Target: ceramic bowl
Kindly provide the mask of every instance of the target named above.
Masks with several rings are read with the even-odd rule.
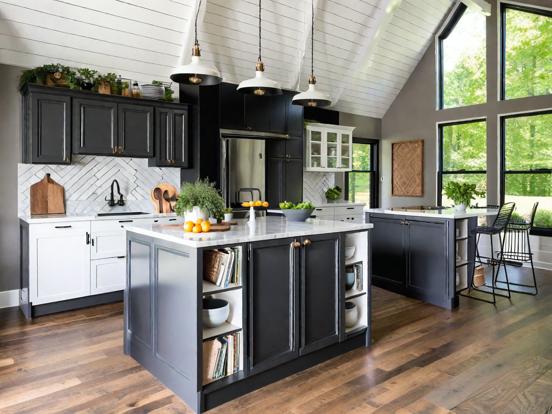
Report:
[[[282,209],[281,211],[285,216],[288,221],[297,222],[303,222],[310,217],[314,209]]]
[[[228,301],[223,299],[211,298],[203,298],[203,306],[202,315],[203,325],[210,328],[214,328],[219,326],[225,323],[228,318],[230,309]]]
[[[351,259],[354,255],[356,250],[355,246],[346,246],[345,249],[345,259],[347,260]]]
[[[349,302],[345,302],[345,324],[346,328],[351,328],[355,326],[359,319],[358,308],[354,302],[348,301]]]
[[[354,272],[348,272],[346,273],[345,282],[345,286],[347,291],[353,288],[353,287],[355,283],[355,276]]]

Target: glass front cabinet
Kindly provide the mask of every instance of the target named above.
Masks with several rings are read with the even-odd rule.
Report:
[[[307,139],[305,152],[306,156],[305,169],[307,171],[335,172],[342,171],[350,171],[352,168],[352,134],[355,127],[342,126],[329,124],[313,123],[306,124],[306,135]]]

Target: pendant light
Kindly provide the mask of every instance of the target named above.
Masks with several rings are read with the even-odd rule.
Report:
[[[314,21],[315,23],[314,14],[314,0],[312,0],[311,7],[311,73],[308,80],[309,85],[307,91],[296,94],[292,99],[293,104],[312,107],[323,107],[331,104],[331,100],[329,96],[323,92],[316,90],[316,78],[314,75]]]
[[[191,62],[186,65],[179,65],[170,76],[171,80],[178,83],[199,86],[206,86],[219,84],[222,80],[220,73],[216,67],[203,63],[200,58],[201,56],[197,33],[197,23],[202,1],[200,0],[198,6],[195,18],[195,41],[192,50],[192,55]]]
[[[259,40],[258,51],[258,59],[256,65],[256,72],[255,77],[241,82],[236,89],[242,93],[253,94],[259,96],[278,95],[282,94],[281,88],[278,82],[265,77],[264,72],[264,64],[261,57],[261,0],[259,0],[258,6],[259,10],[258,24],[259,28],[258,36]]]

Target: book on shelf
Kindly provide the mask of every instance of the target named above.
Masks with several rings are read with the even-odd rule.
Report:
[[[203,383],[204,385],[239,371],[240,351],[240,333],[236,333],[219,337],[214,339],[208,340],[203,343]]]
[[[220,287],[228,287],[229,283],[239,284],[241,281],[241,247],[236,247],[234,248],[227,248],[212,250],[208,250],[204,252],[204,279]]]
[[[360,291],[362,291],[364,287],[363,280],[363,264],[361,263],[357,263],[353,265],[353,266],[355,277],[355,288]]]

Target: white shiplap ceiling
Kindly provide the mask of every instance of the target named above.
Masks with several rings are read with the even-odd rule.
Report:
[[[0,0],[0,63],[28,67],[54,62],[95,68],[101,71],[113,71],[145,83],[154,79],[165,80],[179,60],[188,61],[193,38],[193,17],[200,0]],[[382,118],[427,48],[438,25],[452,4],[452,0],[315,0],[315,71],[319,87],[331,95],[335,110]],[[253,76],[257,52],[257,0],[203,0],[198,33],[203,57],[217,66],[226,82],[236,83]],[[263,0],[263,59],[267,76],[278,81],[287,89],[305,89],[310,68],[311,0]]]

